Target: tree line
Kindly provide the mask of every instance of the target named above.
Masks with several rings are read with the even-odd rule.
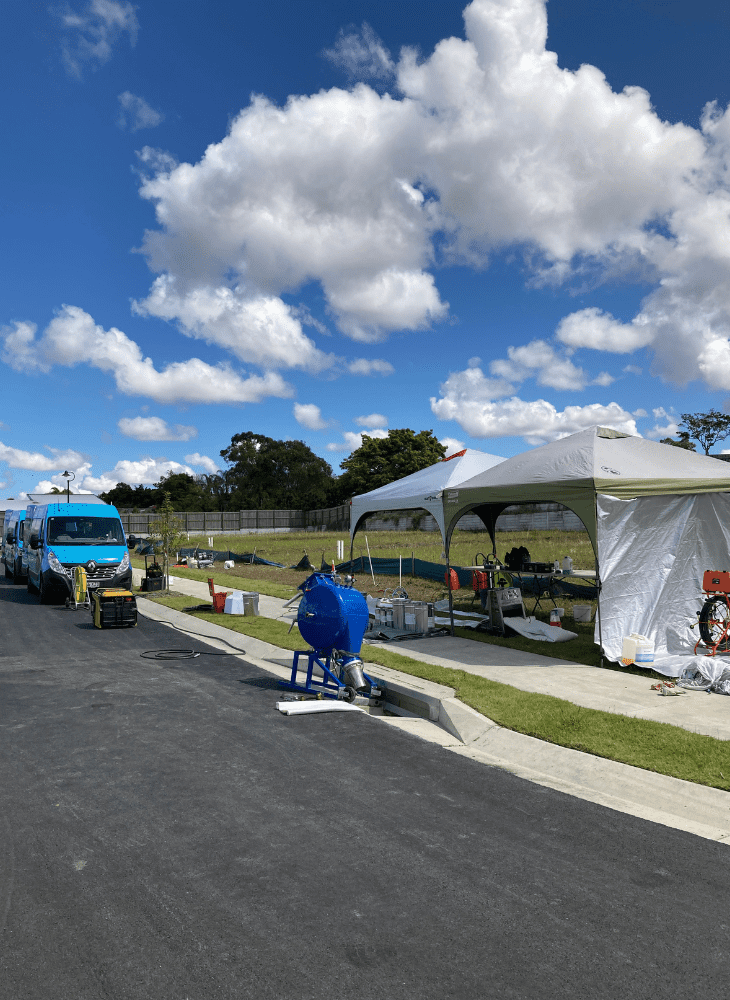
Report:
[[[317,510],[347,503],[352,497],[375,489],[434,464],[445,456],[446,450],[430,430],[417,432],[407,428],[391,430],[386,438],[363,437],[361,446],[341,463],[343,474],[335,475],[330,465],[301,441],[279,440],[248,431],[233,435],[230,445],[220,452],[225,467],[215,473],[192,476],[186,473],[171,472],[152,486],[131,486],[123,482],[99,496],[107,502],[119,507],[140,510],[161,506],[168,494],[175,511],[227,511],[257,509]]]
[[[213,474],[191,475],[184,473],[170,472],[151,487],[121,483],[99,496],[118,507],[140,510],[161,506],[168,494],[176,511],[224,511],[266,509],[316,510],[346,504],[352,497],[371,491],[429,466],[445,457],[446,451],[430,430],[418,432],[405,428],[391,430],[386,438],[363,437],[361,446],[341,463],[342,474],[335,475],[330,465],[300,440],[278,440],[250,431],[234,434],[229,445],[220,452],[225,467]],[[661,443],[695,451],[697,441],[706,454],[720,441],[730,436],[730,415],[714,410],[697,414],[683,413],[677,438],[664,438]]]

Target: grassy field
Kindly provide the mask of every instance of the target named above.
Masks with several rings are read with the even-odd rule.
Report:
[[[296,565],[306,551],[312,563],[318,567],[323,557],[329,563],[336,561],[337,541],[344,540],[346,559],[350,557],[348,532],[299,532],[261,535],[214,535],[214,547],[240,553],[253,552],[265,559],[290,565]],[[595,559],[587,532],[541,531],[501,532],[497,534],[497,553],[501,557],[514,546],[526,546],[529,550],[533,561],[549,561],[569,555],[576,569],[594,569]],[[376,531],[367,533],[359,532],[355,537],[353,555],[367,557],[366,537],[372,556],[392,558],[403,557],[405,567],[412,554],[426,561],[443,562],[441,537],[438,532],[414,531]],[[450,552],[451,564],[459,566],[470,566],[477,552],[491,553],[492,547],[488,532],[470,532],[456,530],[453,535]],[[207,537],[190,535],[190,540],[182,543],[185,547],[197,545],[207,549]]]
[[[362,645],[361,656],[365,662],[384,666],[454,688],[459,699],[505,728],[549,742],[685,780],[730,791],[730,743],[690,732],[675,726],[584,708],[551,696],[527,692],[462,671],[453,670],[407,657],[390,649]],[[295,630],[289,632],[289,623],[262,618],[228,618],[208,612],[189,612],[193,616],[290,650],[302,648],[302,639]],[[184,610],[194,603],[190,596],[173,594],[153,598],[169,607]],[[515,639],[505,642],[515,649]],[[561,657],[569,643],[560,648]],[[640,671],[649,681],[647,671]]]
[[[358,533],[355,538],[354,557],[362,555],[367,562],[366,536],[372,557],[394,558],[403,557],[403,585],[412,599],[436,601],[449,596],[445,583],[410,576],[411,555],[426,561],[444,563],[439,533],[414,531],[404,532],[379,531],[366,534]],[[346,558],[349,558],[349,538],[346,532],[301,533],[262,535],[222,535],[214,537],[215,548],[239,553],[252,552],[269,561],[284,563],[288,567],[297,564],[306,552],[312,564],[318,569],[324,557],[329,566],[336,557],[338,539],[345,542]],[[594,569],[595,561],[588,535],[584,532],[530,531],[497,533],[497,551],[501,558],[514,547],[526,546],[534,561],[546,562],[569,555],[576,569]],[[203,580],[212,575],[218,584],[234,586],[282,597],[290,596],[305,576],[302,571],[247,564],[236,564],[233,570],[225,570],[219,562],[212,571],[175,570],[173,574]],[[491,542],[487,533],[458,531],[454,535],[450,552],[452,565],[471,566],[477,553],[491,553]],[[358,575],[357,588],[378,597],[401,583],[399,576],[375,576],[375,581],[366,573]],[[467,610],[478,605],[472,602],[472,589],[463,588],[454,593],[455,608]],[[180,547],[207,547],[207,538],[192,535]],[[568,619],[572,618],[573,601],[560,598]],[[144,566],[144,558],[133,557],[133,566]],[[576,603],[596,605],[590,599],[577,598]]]

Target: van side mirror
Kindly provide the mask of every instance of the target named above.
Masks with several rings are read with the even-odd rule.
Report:
[[[6,536],[6,541],[8,544],[12,544],[13,540],[13,535],[12,531],[9,531]]]
[[[129,549],[133,549],[137,544],[137,540],[134,534],[130,534],[127,540],[127,544]]]
[[[33,533],[35,534],[31,534],[29,542],[30,548],[33,550],[37,550],[39,547],[39,538],[38,534]]]

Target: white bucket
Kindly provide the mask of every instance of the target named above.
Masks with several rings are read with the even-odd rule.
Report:
[[[573,617],[575,622],[590,622],[591,618],[591,605],[583,605],[575,604],[573,607]]]
[[[627,666],[633,663],[646,668],[653,666],[654,660],[654,643],[646,637],[637,633],[633,633],[629,636],[623,638],[621,662]]]
[[[224,561],[224,569],[229,570],[229,569],[233,569],[235,564],[233,560],[228,560]]]

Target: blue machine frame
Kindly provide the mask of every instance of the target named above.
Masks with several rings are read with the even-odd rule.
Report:
[[[333,651],[328,652],[323,662],[320,653],[313,650],[294,651],[291,677],[289,681],[278,681],[281,686],[291,690],[312,694],[320,694],[326,697],[339,699],[347,686],[332,670],[333,662]],[[297,676],[299,669],[299,657],[307,657],[306,679],[304,685],[298,683]],[[371,695],[374,688],[379,691],[383,684],[363,671],[363,675],[371,687]],[[316,665],[323,671],[323,681],[313,679],[313,670]]]

